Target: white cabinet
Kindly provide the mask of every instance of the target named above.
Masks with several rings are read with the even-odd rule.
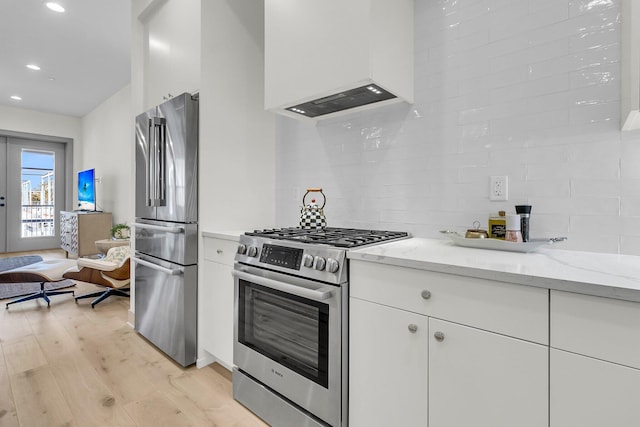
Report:
[[[550,427],[578,426],[583,427],[627,427],[640,425],[640,407],[637,400],[640,395],[640,370],[551,348],[550,358]]]
[[[637,404],[637,398],[640,394],[640,308],[639,303],[558,291],[551,291],[551,298],[550,414],[551,427],[577,426],[584,427],[600,426],[623,427],[640,425],[640,408]]]
[[[234,257],[237,247],[237,237],[230,239],[204,237],[204,277],[200,278],[199,295],[199,310],[201,314],[198,327],[200,346],[226,368],[231,369],[233,365],[233,319],[234,297],[234,284],[232,274]]]
[[[350,326],[349,421],[351,427],[392,425],[441,427],[454,426],[495,427],[506,426],[542,427],[548,425],[548,343],[549,289],[517,286],[471,278],[366,262],[351,259],[350,294]]]
[[[429,427],[463,426],[486,427],[545,427],[548,422],[548,347],[465,326],[429,318]]]
[[[349,426],[400,426],[407,427],[427,425],[427,349],[428,329],[427,318],[421,315],[354,298],[350,298],[350,320],[349,413]]]
[[[167,0],[154,2],[147,9],[140,18],[143,24],[144,38],[143,83],[144,87],[144,108],[148,109],[162,102],[170,94],[174,96],[185,92],[194,93],[200,89],[200,20],[200,0]]]

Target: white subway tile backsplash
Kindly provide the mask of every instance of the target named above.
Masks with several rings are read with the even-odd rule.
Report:
[[[466,230],[478,219],[485,228],[488,215],[501,209],[513,212],[515,204],[532,203],[531,235],[537,237],[566,236],[570,239],[557,248],[618,253],[640,254],[640,133],[620,133],[620,0],[431,0],[415,3],[415,36],[414,105],[403,104],[365,111],[313,124],[280,118],[277,122],[277,226],[297,225],[301,201],[293,199],[294,190],[314,186],[323,187],[328,200],[325,209],[330,225],[405,230],[419,236],[441,238],[440,229]],[[509,201],[502,202],[488,201],[489,175],[509,176]]]
[[[608,13],[609,9],[616,7],[618,2],[614,0],[573,0],[569,2],[569,7],[570,15],[574,16],[586,14],[592,14],[598,12]]]
[[[528,65],[552,59],[557,59],[564,58],[568,55],[569,49],[569,45],[567,40],[554,40],[554,41],[542,44],[526,46],[518,50],[505,55],[495,57],[491,59],[491,70],[495,72],[510,68],[516,65]]]
[[[620,234],[622,228],[621,223],[621,217],[617,215],[582,215],[579,211],[575,214],[570,214],[570,232],[578,234],[585,234],[592,233],[599,236],[616,235]]]
[[[621,231],[621,235],[626,236],[640,237],[640,216],[635,215],[633,216],[620,216]]]
[[[594,85],[613,84],[619,85],[620,77],[620,66],[618,63],[608,64],[608,63],[600,66],[577,70],[569,73],[570,86],[572,89],[577,88],[582,88]]]
[[[519,100],[523,101],[529,98],[568,90],[570,82],[569,74],[559,74],[535,80],[491,90],[489,102],[494,103],[506,102],[510,101]]]
[[[619,125],[620,111],[620,101],[606,102],[596,102],[585,103],[573,107],[569,110],[570,118],[570,122],[573,124],[577,124],[603,122],[608,122],[612,123],[612,127],[616,127]]]
[[[620,207],[621,205],[620,213],[622,216],[629,217],[640,217],[640,196],[635,197],[631,197],[623,196],[620,200]]]
[[[640,236],[628,236],[622,235],[620,238],[620,252],[626,254],[636,254],[640,253]]]

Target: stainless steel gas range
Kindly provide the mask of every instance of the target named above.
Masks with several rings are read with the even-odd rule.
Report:
[[[239,401],[271,425],[279,427],[347,427],[348,377],[348,264],[346,256],[347,249],[377,244],[409,237],[408,233],[398,232],[334,228],[311,230],[296,228],[250,231],[240,237],[234,270],[235,298],[233,396]]]

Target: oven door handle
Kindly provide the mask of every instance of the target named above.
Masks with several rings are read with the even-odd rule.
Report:
[[[233,270],[232,273],[234,277],[273,289],[299,296],[318,301],[324,301],[331,298],[334,294],[334,288],[330,286],[325,286],[319,289],[310,289],[285,283],[271,279],[258,276],[248,273],[236,270]]]

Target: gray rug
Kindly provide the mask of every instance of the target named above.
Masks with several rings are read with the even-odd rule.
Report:
[[[40,291],[40,283],[36,282],[32,283],[0,283],[0,299],[14,298],[19,296],[28,295]],[[56,282],[45,282],[45,290],[52,290],[74,286],[75,285],[73,281],[68,279]]]
[[[9,270],[31,264],[42,261],[43,259],[42,257],[35,255],[29,255],[27,256],[22,256],[7,258],[0,259],[0,272]]]

